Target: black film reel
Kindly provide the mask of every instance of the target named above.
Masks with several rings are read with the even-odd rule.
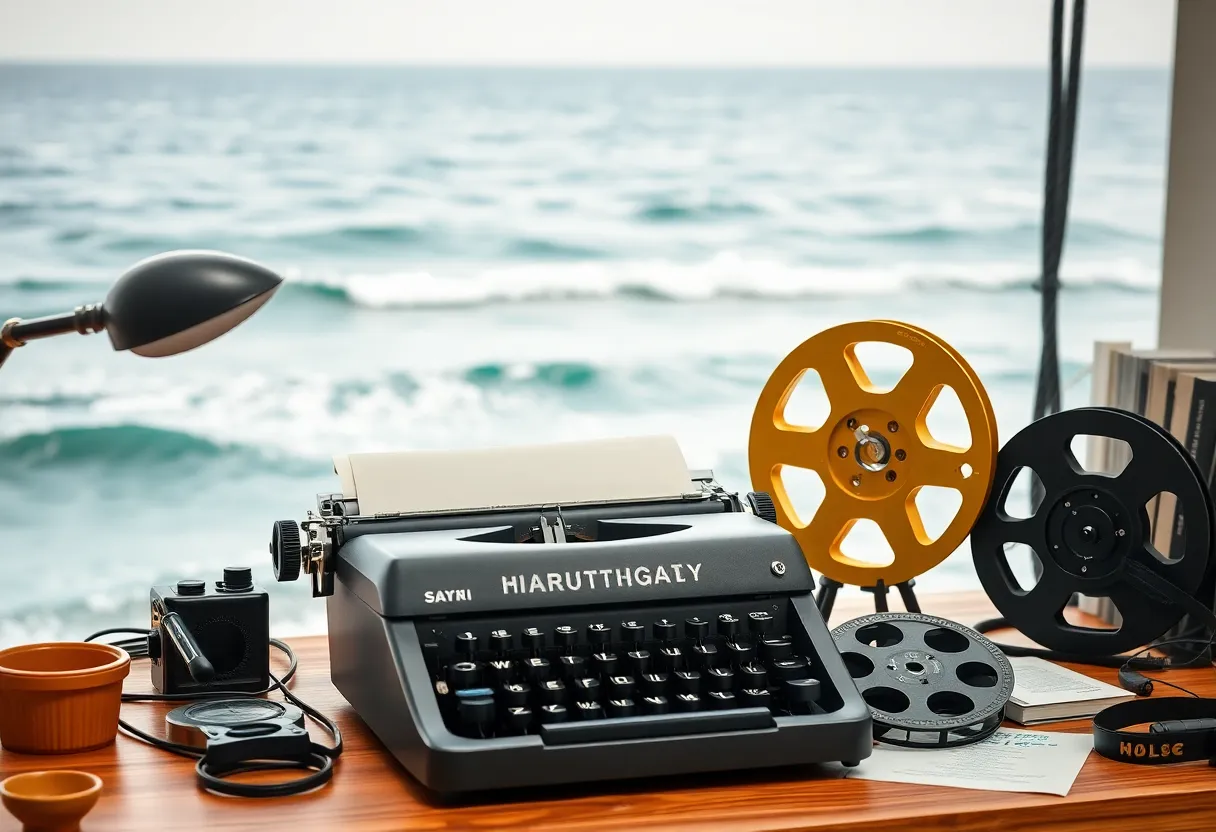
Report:
[[[1076,654],[1106,657],[1137,648],[1161,636],[1182,618],[1186,610],[1165,592],[1146,586],[1144,578],[1210,604],[1213,509],[1205,480],[1188,451],[1161,427],[1135,414],[1113,408],[1081,408],[1047,416],[1029,425],[1009,440],[999,453],[992,494],[970,536],[974,563],[984,590],[1010,624],[1047,649]],[[1127,442],[1132,460],[1115,476],[1086,471],[1069,448],[1077,435],[1103,436]],[[1185,550],[1162,553],[1153,546],[1148,505],[1164,491],[1173,495],[1185,530]],[[1120,627],[1112,630],[1079,627],[1065,621],[1062,611],[1075,593],[1111,599],[1121,615]],[[1030,518],[1011,517],[1006,505],[1014,479],[1022,467],[1035,472],[1046,494]],[[1033,550],[1041,565],[1041,576],[1027,591],[1020,586],[1005,555],[1008,543],[1021,543]]]
[[[874,720],[874,737],[882,742],[905,747],[939,748],[955,747],[983,740],[999,728],[1014,685],[1014,672],[1007,658],[992,642],[970,628],[940,617],[914,613],[876,613],[847,622],[832,630],[835,643]]]

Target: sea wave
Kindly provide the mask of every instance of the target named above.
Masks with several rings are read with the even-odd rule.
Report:
[[[267,457],[261,449],[237,443],[222,443],[189,432],[134,424],[66,427],[45,431],[20,434],[0,442],[0,465],[7,470],[27,470],[48,471],[93,465],[104,466],[108,472],[125,468],[145,469],[150,466],[176,467],[186,463],[204,463],[222,460],[244,460],[263,467],[272,462],[282,462]]]
[[[428,271],[368,273],[322,274],[291,270],[289,291],[366,308],[397,308],[460,307],[545,301],[629,299],[670,302],[692,302],[728,298],[768,301],[861,295],[876,292],[955,290],[985,292],[1032,290],[1039,278],[1031,263],[899,264],[887,267],[866,267],[803,265],[744,258],[727,252],[697,265],[657,261],[542,263],[488,268],[468,274],[441,276]],[[1103,289],[1150,293],[1159,285],[1159,271],[1131,258],[1097,262],[1068,263],[1061,280],[1066,290]]]

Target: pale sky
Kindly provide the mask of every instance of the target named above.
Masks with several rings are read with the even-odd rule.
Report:
[[[0,60],[81,60],[524,65],[1046,65],[1050,30],[1050,0],[0,0]],[[1087,65],[1170,66],[1173,46],[1175,0],[1091,0],[1088,5],[1085,56]]]

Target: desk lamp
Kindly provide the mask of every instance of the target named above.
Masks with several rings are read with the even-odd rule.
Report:
[[[139,262],[117,280],[102,303],[77,307],[73,312],[27,320],[11,319],[0,328],[0,367],[12,351],[32,340],[73,332],[85,335],[106,331],[115,350],[128,350],[145,357],[163,357],[185,352],[217,338],[249,317],[268,301],[281,284],[282,278],[260,264],[228,254],[210,251],[178,251],[158,255]]]

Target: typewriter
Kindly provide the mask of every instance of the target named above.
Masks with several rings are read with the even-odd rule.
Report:
[[[332,682],[386,747],[417,780],[438,794],[480,792],[506,788],[837,761],[852,765],[871,754],[871,719],[814,604],[812,575],[793,537],[777,525],[769,496],[726,492],[709,472],[690,472],[675,440],[667,436],[476,451],[361,454],[334,458],[342,491],[318,496],[318,507],[301,523],[275,522],[270,550],[279,581],[309,575],[314,596],[326,596]]]

